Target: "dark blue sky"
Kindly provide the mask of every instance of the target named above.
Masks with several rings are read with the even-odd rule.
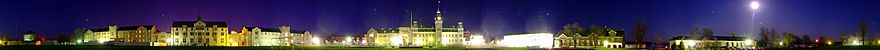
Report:
[[[139,25],[157,25],[161,31],[168,31],[172,21],[182,21],[195,20],[198,14],[204,15],[206,20],[215,21],[227,21],[231,31],[237,31],[246,26],[275,27],[282,25],[288,25],[297,30],[306,30],[323,35],[362,34],[370,27],[388,28],[392,27],[405,26],[410,18],[410,14],[423,25],[430,26],[434,12],[437,8],[435,0],[75,0],[1,0],[0,5],[0,32],[15,39],[20,39],[23,32],[28,31],[34,31],[53,39],[62,34],[71,34],[75,28],[104,28],[110,25],[128,26]],[[627,37],[632,34],[636,19],[643,19],[648,21],[649,31],[647,35],[649,41],[656,39],[668,39],[674,36],[684,35],[694,28],[712,28],[717,33],[714,35],[728,35],[732,32],[742,33],[751,30],[759,30],[756,28],[752,29],[751,14],[748,4],[751,0],[443,0],[441,8],[447,26],[453,25],[457,21],[463,21],[467,31],[483,34],[493,37],[506,33],[527,32],[556,32],[565,24],[578,22],[585,27],[589,25],[605,25],[626,31]],[[870,26],[868,37],[877,37],[880,26],[876,22],[880,21],[880,2],[875,0],[757,0],[763,5],[757,12],[758,19],[765,22],[764,27],[775,28],[781,32],[794,32],[798,35],[808,34],[816,38],[821,35],[839,39],[840,32],[856,32],[858,21],[863,20],[867,21]]]

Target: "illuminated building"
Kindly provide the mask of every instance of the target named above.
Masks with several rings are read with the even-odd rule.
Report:
[[[26,45],[42,45],[40,44],[44,43],[45,39],[45,37],[43,37],[36,33],[32,31],[28,31],[23,34],[23,39],[24,41],[20,44],[19,45],[23,44]]]
[[[23,36],[24,41],[29,42],[34,41],[38,41],[39,38],[38,37],[39,35],[34,32],[30,31],[26,32],[25,32]]]
[[[269,28],[251,27],[243,27],[246,29],[241,31],[248,31],[246,32],[241,32],[247,36],[249,40],[250,41],[245,41],[251,46],[281,46],[282,44],[281,42],[285,40],[281,39],[284,35],[282,34],[285,34],[281,32],[279,28],[284,29],[288,29],[286,28],[281,27],[277,28]]]
[[[89,42],[94,43],[96,42],[102,44],[106,42],[114,40],[117,36],[116,35],[116,31],[118,27],[116,26],[108,26],[108,28],[92,29],[86,30],[85,35],[82,37],[86,37],[82,40],[84,40],[84,42]]]
[[[506,34],[501,41],[501,45],[507,47],[530,47],[545,48],[549,48],[553,47],[553,43],[554,37],[553,39],[553,34],[547,33],[515,33],[511,34]]]
[[[231,46],[233,45],[231,41],[235,41],[234,40],[228,37],[228,28],[226,24],[226,22],[218,21],[206,21],[202,20],[202,16],[200,14],[197,21],[175,21],[172,23],[171,32],[170,30],[171,35],[171,39],[168,39],[168,45],[171,46]]]
[[[462,27],[462,23],[460,20],[455,26],[451,27],[443,27],[444,21],[438,4],[438,9],[435,14],[434,18],[433,27],[422,27],[416,20],[412,20],[409,26],[404,26],[396,28],[381,28],[378,30],[372,28],[368,31],[365,39],[367,39],[367,43],[374,46],[437,46],[456,47],[460,47],[465,45],[464,28]]]
[[[158,30],[154,28],[156,28],[156,27],[152,25],[144,25],[140,26],[135,26],[119,27],[116,31],[115,29],[116,38],[110,38],[113,39],[116,41],[123,42],[142,42],[146,43],[155,41],[156,39],[150,37],[151,35],[161,33],[156,31]]]
[[[303,45],[310,44],[313,42],[309,41],[312,39],[312,36],[310,32],[308,31],[303,31],[294,30],[290,31],[291,33],[291,43],[294,45]]]
[[[152,41],[150,45],[151,46],[165,46],[169,45],[166,43],[168,43],[167,41],[172,38],[170,36],[172,35],[168,32],[155,31],[159,33],[154,33],[150,35],[152,37],[150,37],[151,39],[150,40]]]
[[[403,35],[399,33],[398,30],[389,28],[385,29],[380,28],[379,30],[373,29],[375,28],[370,28],[365,36],[367,36],[369,40],[365,40],[367,41],[369,45],[378,46],[399,46],[401,42],[404,39],[398,39]],[[392,42],[397,43],[399,44],[392,44]],[[391,39],[394,38],[396,39]],[[391,41],[394,40],[396,41]]]
[[[271,28],[251,27],[244,27],[241,33],[245,36],[247,36],[246,39],[242,39],[245,40],[240,42],[245,42],[251,46],[288,46],[288,44],[294,44],[294,40],[297,43],[303,43],[307,41],[306,39],[311,38],[309,37],[304,37],[308,35],[301,33],[306,33],[306,31],[291,30],[289,26],[281,26],[277,28]]]
[[[622,31],[618,31],[614,29],[608,28],[603,26],[601,27],[597,26],[593,26],[599,28],[597,29],[601,29],[604,31],[592,32],[588,32],[574,33],[576,32],[568,33],[561,32],[555,37],[554,38],[554,47],[557,48],[624,48],[623,45],[624,40],[623,37]],[[573,25],[576,26],[580,26],[578,25]],[[583,31],[587,31],[585,30],[580,30]]]
[[[395,28],[381,28],[377,31],[375,28],[371,28],[367,33],[366,37],[368,44],[383,46],[381,45],[400,46],[464,46],[465,42],[465,38],[463,32],[462,22],[458,22],[458,26],[450,27],[443,27],[442,25],[443,21],[440,13],[437,13],[434,24],[434,27],[421,27],[414,19],[412,22],[410,27],[405,27],[407,26]]]
[[[229,45],[230,46],[246,46],[251,45],[247,43],[249,43],[249,36],[247,36],[243,33],[246,32],[247,28],[242,28],[242,29],[241,33],[237,31],[230,31],[230,34],[226,35],[230,38]]]
[[[167,34],[163,34],[157,30],[155,26],[151,25],[142,25],[138,26],[128,26],[124,27],[112,26],[108,26],[108,28],[93,29],[89,29],[84,32],[84,35],[81,35],[81,37],[84,37],[81,42],[88,43],[94,43],[103,44],[112,41],[117,42],[128,45],[137,45],[144,46],[161,45],[159,44],[152,44],[155,43],[162,42],[163,38],[168,35]],[[163,45],[165,44],[160,44]]]
[[[672,47],[684,49],[688,49],[707,48],[715,47],[728,48],[732,48],[749,49],[747,48],[755,47],[755,42],[754,40],[742,37],[724,36],[714,36],[699,38],[695,37],[683,36],[678,36],[680,37],[675,37],[671,39],[670,40],[669,45]]]

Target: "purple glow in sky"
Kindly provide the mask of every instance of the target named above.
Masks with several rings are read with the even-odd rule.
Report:
[[[306,30],[323,35],[362,34],[370,27],[384,28],[406,26],[411,15],[421,23],[430,23],[437,4],[435,0],[2,0],[0,6],[0,34],[8,35],[14,39],[20,39],[23,32],[34,31],[53,39],[60,35],[69,35],[75,28],[103,28],[110,25],[128,26],[139,25],[156,25],[163,31],[168,31],[172,21],[181,21],[196,20],[196,16],[200,14],[205,16],[205,20],[216,21],[226,21],[232,31],[237,31],[246,26],[273,27],[288,25],[295,30]],[[647,40],[660,39],[668,39],[674,36],[684,35],[694,28],[712,28],[719,35],[728,35],[732,32],[747,32],[751,30],[756,30],[760,28],[749,28],[752,11],[750,7],[752,0],[444,0],[441,7],[445,22],[463,21],[466,30],[486,35],[490,37],[496,37],[506,33],[527,32],[550,32],[554,33],[560,29],[562,25],[577,22],[584,26],[595,25],[605,25],[624,30],[628,37],[634,28],[636,19],[642,19],[647,20],[649,27]],[[775,28],[782,32],[794,32],[798,35],[811,35],[815,37],[822,36],[832,37],[839,40],[839,32],[857,32],[857,22],[863,20],[867,21],[870,27],[868,37],[877,37],[880,26],[875,23],[880,22],[880,3],[875,0],[760,0],[760,9],[757,14],[762,27]],[[451,22],[445,25],[453,25]]]

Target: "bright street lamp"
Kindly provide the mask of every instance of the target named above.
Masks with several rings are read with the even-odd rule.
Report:
[[[754,10],[758,10],[756,9],[760,8],[760,4],[756,1],[752,1],[750,4],[751,9]]]

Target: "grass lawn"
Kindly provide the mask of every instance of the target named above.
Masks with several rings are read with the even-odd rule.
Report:
[[[633,50],[633,49],[619,48],[595,48],[595,50]]]
[[[492,48],[360,48],[338,47],[328,47],[306,46],[236,46],[180,46],[126,46],[0,46],[0,50],[552,50],[550,49],[531,48],[519,47],[512,47]],[[611,48],[597,48],[593,49],[586,49],[589,50],[629,50],[631,49]],[[582,49],[572,49],[575,50],[584,50]],[[565,48],[561,50],[566,50]]]
[[[0,46],[0,50],[293,50],[293,47],[285,46],[269,46],[249,47],[238,47],[218,46],[177,46],[171,47],[151,46]]]
[[[298,50],[470,50],[467,48],[355,48],[339,47],[323,47],[307,46],[294,46],[293,49]]]
[[[806,50],[880,50],[880,46],[876,46],[866,45],[864,46],[837,46],[821,47],[817,48],[805,49]]]

